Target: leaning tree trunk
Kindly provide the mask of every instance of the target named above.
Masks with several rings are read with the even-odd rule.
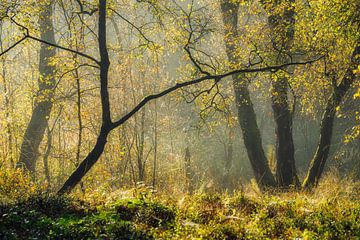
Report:
[[[296,171],[294,151],[294,146],[292,130],[293,118],[290,108],[288,98],[288,87],[289,85],[288,78],[284,76],[277,77],[275,72],[272,76],[272,106],[274,117],[275,126],[276,154],[276,158],[277,162],[276,167],[276,180],[279,187],[288,187],[292,185],[298,186],[299,182]],[[271,32],[271,38],[275,49],[276,49],[274,62],[277,64],[282,64],[287,62],[286,58],[286,54],[289,54],[294,35],[294,25],[295,21],[294,16],[294,0],[273,0],[271,1],[261,1],[264,7],[269,13],[268,21]],[[282,8],[280,12],[279,6]]]
[[[39,69],[40,76],[38,81],[39,87],[39,91],[35,101],[35,106],[33,110],[31,118],[24,135],[21,147],[19,160],[17,164],[18,167],[23,167],[34,175],[35,173],[36,161],[38,157],[38,150],[48,124],[48,120],[52,109],[52,101],[55,85],[56,84],[54,75],[55,67],[51,62],[56,53],[56,49],[41,42]],[[54,29],[52,19],[53,10],[52,9],[52,1],[44,5],[39,17],[39,26],[41,34],[41,39],[51,43],[55,43]]]
[[[238,112],[238,120],[243,134],[243,138],[246,149],[256,180],[260,187],[272,187],[276,185],[275,179],[270,170],[266,156],[262,146],[262,141],[259,129],[256,120],[256,116],[250,96],[248,88],[248,83],[242,74],[233,75],[233,86],[236,99],[236,104]],[[238,22],[239,3],[229,0],[221,0],[221,8],[223,20],[225,27],[225,33],[224,31],[225,39],[226,51],[229,61],[234,64],[239,62],[235,54],[235,47],[238,34],[237,28]]]
[[[108,87],[108,75],[110,64],[108,52],[107,48],[106,25],[106,0],[99,0],[98,34],[98,42],[100,55],[101,59],[99,63],[100,67],[100,89],[102,112],[102,126],[95,145],[91,152],[87,156],[80,164],[74,172],[70,176],[66,181],[62,187],[58,192],[58,194],[63,194],[71,191],[81,180],[97,161],[100,157],[104,150],[107,141],[107,137],[113,128],[110,113],[110,107]]]
[[[332,94],[328,100],[326,108],[324,113],[322,117],[320,131],[320,137],[317,149],[313,158],[311,162],[305,179],[303,183],[303,188],[308,189],[312,187],[317,185],[322,174],[329,154],[333,129],[334,119],[335,119],[336,109],[340,104],[342,99],[345,95],[355,80],[356,76],[354,70],[356,70],[360,62],[359,53],[360,55],[360,44],[358,39],[357,45],[352,55],[352,61],[350,66],[347,70],[339,85],[335,86]]]

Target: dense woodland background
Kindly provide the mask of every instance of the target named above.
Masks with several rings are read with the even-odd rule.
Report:
[[[261,186],[297,187],[305,176],[316,175],[309,185],[317,184],[323,168],[342,177],[359,177],[359,56],[359,3],[355,1],[110,1],[63,1],[6,1],[1,3],[1,77],[2,81],[1,140],[2,171],[19,167],[30,173],[34,181],[53,191],[58,190],[94,147],[97,138],[107,140],[104,153],[94,158],[99,160],[81,182],[81,191],[91,191],[101,188],[112,190],[132,187],[142,184],[169,192],[184,192],[207,188],[222,190],[238,189],[254,177]],[[144,98],[178,84],[203,77],[210,77],[206,81],[187,86],[146,103],[133,116],[102,135],[102,128],[130,112]],[[216,77],[232,70],[241,70],[231,76]]]
[[[58,190],[94,147],[97,138],[107,138],[105,149],[99,160],[81,180],[81,190],[90,192],[100,188],[111,190],[133,187],[142,184],[169,192],[182,192],[208,188],[220,190],[240,188],[254,176],[260,186],[299,186],[304,176],[317,175],[309,185],[317,184],[323,168],[342,177],[359,178],[359,62],[359,3],[353,0],[345,1],[102,1],[63,1],[6,1],[1,3],[1,83],[2,87],[1,136],[1,163],[2,171],[19,167],[30,173],[35,183],[44,185],[51,191]],[[188,86],[148,102],[131,117],[103,136],[101,128],[127,114],[145,97],[205,75],[209,80]],[[216,77],[232,70],[241,70],[232,77]]]
[[[353,239],[359,236],[360,120],[360,2],[356,0],[126,0],[1,0],[0,5],[0,168],[0,238],[9,239],[47,238],[84,239],[181,239],[187,238],[222,239]],[[76,201],[63,196],[71,192]],[[130,201],[112,202],[130,196]]]

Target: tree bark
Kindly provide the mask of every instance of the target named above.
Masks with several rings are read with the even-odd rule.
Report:
[[[343,98],[349,89],[356,78],[354,71],[358,66],[360,64],[360,60],[359,56],[360,52],[360,41],[359,38],[352,55],[352,60],[351,64],[347,70],[339,85],[335,86],[332,94],[329,98],[327,102],[326,108],[323,114],[321,122],[320,133],[320,137],[317,149],[313,158],[310,163],[310,165],[305,179],[303,183],[303,188],[309,189],[317,185],[320,179],[324,169],[329,153],[331,144],[331,140],[333,131],[333,127],[336,111],[336,109],[340,104]]]
[[[233,81],[233,86],[236,99],[236,104],[238,112],[238,119],[243,135],[244,142],[251,165],[257,182],[261,188],[272,187],[277,186],[268,164],[262,145],[262,141],[259,129],[256,120],[256,116],[250,96],[248,88],[248,83],[241,74],[232,75]],[[239,34],[237,29],[238,21],[239,4],[229,0],[221,0],[221,8],[223,20],[225,27],[225,39],[226,51],[229,61],[235,64],[239,62],[235,54],[236,39]]]
[[[291,185],[299,186],[299,182],[296,171],[294,152],[294,147],[292,131],[293,120],[291,111],[290,111],[289,107],[287,94],[288,92],[287,88],[288,84],[286,78],[282,78],[275,81],[273,80],[272,106],[274,115],[275,123],[276,149],[276,157],[277,161],[276,166],[276,179],[278,186],[283,187],[288,187]]]
[[[80,164],[74,172],[70,176],[58,192],[59,195],[70,192],[81,180],[91,168],[97,161],[100,157],[104,150],[107,140],[107,138],[112,128],[108,87],[108,73],[110,64],[106,40],[106,0],[99,0],[98,38],[99,49],[101,60],[99,64],[100,66],[100,91],[102,111],[102,124],[100,132],[95,145],[91,152],[87,156]]]
[[[52,109],[52,100],[56,83],[54,75],[56,68],[51,62],[56,53],[56,49],[53,47],[49,47],[47,44],[41,43],[39,68],[40,76],[38,81],[39,87],[39,91],[35,101],[35,106],[31,118],[24,135],[21,147],[19,160],[17,164],[18,167],[23,167],[30,172],[34,177],[36,165],[36,161],[38,157],[38,150],[48,124],[48,120]],[[39,17],[39,26],[41,34],[41,39],[51,43],[55,43],[54,29],[52,19],[53,10],[52,7],[52,1],[44,5]]]
[[[288,89],[289,83],[287,77],[283,76],[276,78],[275,79],[276,73],[272,75],[272,109],[273,109],[275,125],[276,157],[277,162],[276,167],[276,180],[279,187],[299,186],[299,182],[296,171],[293,136],[292,132],[293,118],[288,99]],[[269,13],[268,21],[271,32],[271,37],[276,56],[274,61],[277,65],[288,61],[286,56],[290,53],[292,43],[294,35],[294,27],[295,21],[294,17],[295,13],[293,4],[295,0],[273,0],[271,1],[261,1],[264,7]],[[279,9],[280,5],[284,5],[280,12]]]

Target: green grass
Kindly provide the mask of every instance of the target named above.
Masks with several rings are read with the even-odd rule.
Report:
[[[34,195],[29,198],[0,206],[0,239],[297,239],[360,239],[360,204],[357,189],[345,190],[333,189],[327,192],[323,190],[315,193],[281,193],[245,195],[241,193],[236,193],[232,195],[224,194],[198,194],[191,196],[165,197],[153,195],[146,197],[131,198],[91,204],[81,200],[44,195]]]

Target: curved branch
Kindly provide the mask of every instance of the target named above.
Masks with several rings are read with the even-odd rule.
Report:
[[[180,83],[179,83],[156,94],[150,95],[146,97],[137,105],[129,112],[121,118],[115,122],[111,124],[111,129],[114,129],[126,122],[126,121],[140,110],[144,106],[150,101],[164,96],[177,90],[188,86],[197,84],[206,81],[215,79],[217,82],[226,77],[236,74],[247,73],[265,72],[269,72],[275,71],[294,65],[304,65],[311,64],[323,58],[323,56],[319,57],[319,58],[307,61],[301,62],[288,63],[280,65],[275,66],[271,66],[259,68],[249,69],[240,69],[231,71],[224,74],[216,75],[208,75],[192,80]]]

